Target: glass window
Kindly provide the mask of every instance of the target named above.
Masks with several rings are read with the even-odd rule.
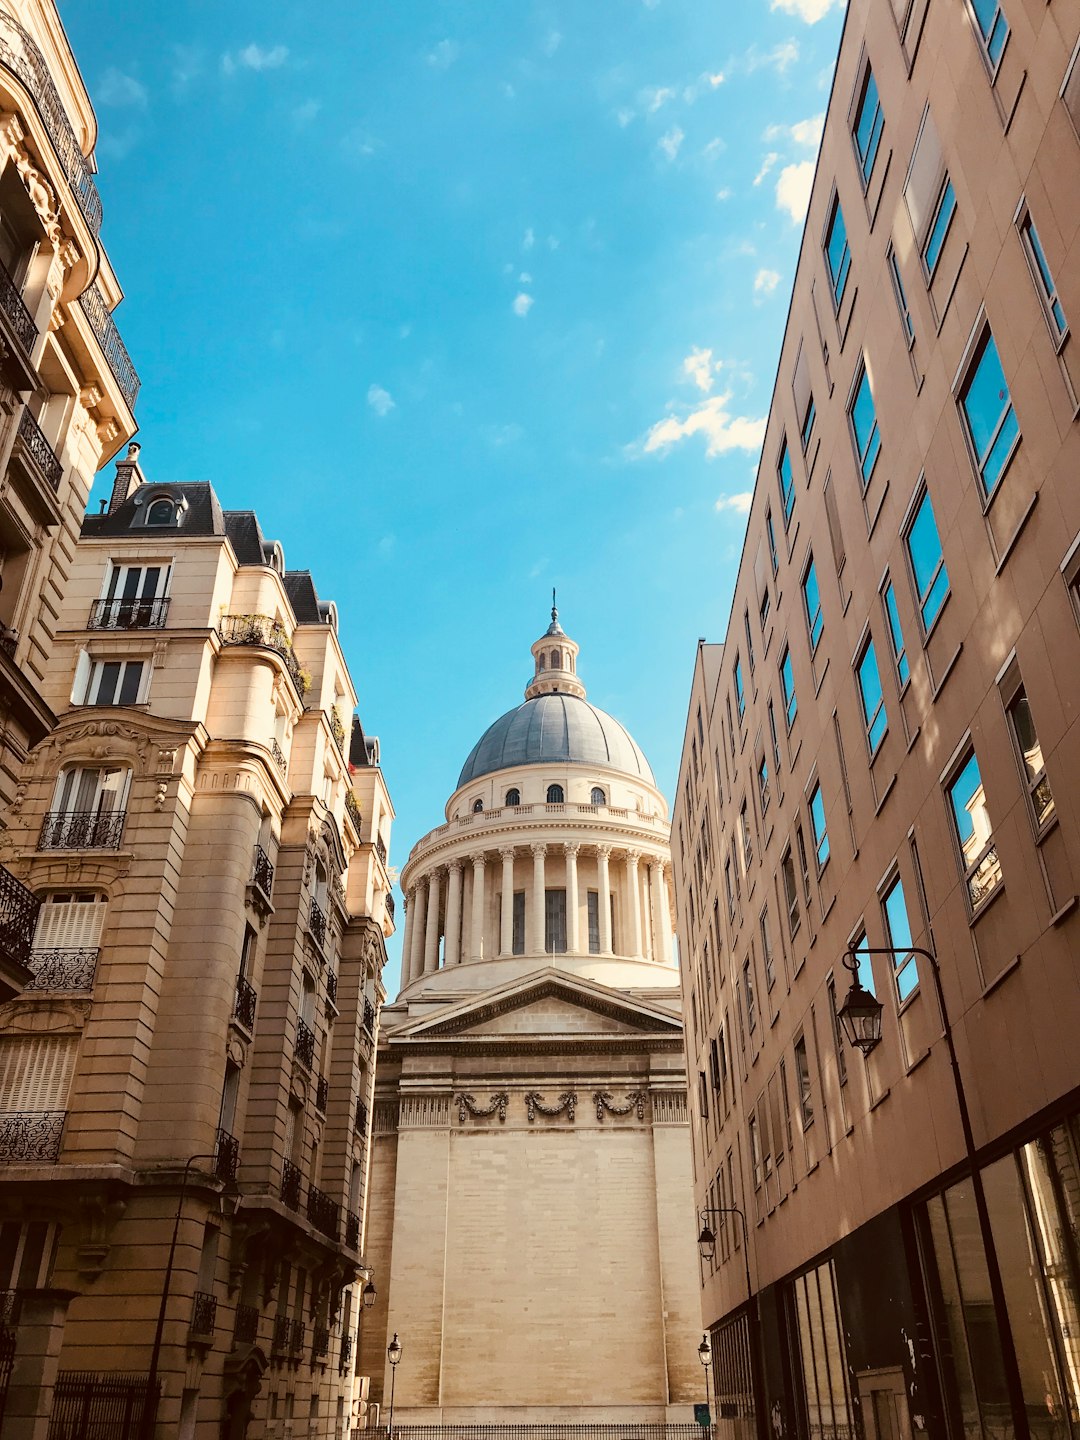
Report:
[[[563,787],[558,784],[552,784],[547,788],[546,797],[547,804],[560,804],[564,803],[565,796]]]
[[[757,1021],[756,1002],[750,959],[748,957],[743,966],[743,986],[749,1032],[753,1033],[756,1028]]]
[[[1020,225],[1020,235],[1034,280],[1056,339],[1060,342],[1067,334],[1068,326],[1055,284],[1048,265],[1042,244],[1030,215],[1026,213]]]
[[[996,67],[1003,51],[1009,28],[1002,6],[995,0],[971,0],[972,7],[986,54],[992,68]]]
[[[845,289],[850,270],[851,262],[845,224],[838,196],[834,201],[825,239],[825,252],[835,307],[839,308]],[[804,450],[807,443],[804,436]]]
[[[864,364],[849,410],[849,414],[864,489],[869,482],[881,450],[881,444],[875,408],[868,375]]]
[[[1019,758],[1033,817],[1040,830],[1055,814],[1055,806],[1045,769],[1044,760],[1025,691],[1021,689],[1014,697],[1007,711]]]
[[[797,701],[793,679],[792,665],[789,647],[785,647],[779,667],[787,726],[789,731],[797,713]]]
[[[858,1435],[860,1428],[852,1405],[849,1368],[846,1356],[833,1265],[831,1261],[797,1278],[792,1284],[801,1374],[809,1434],[814,1437],[837,1437]]]
[[[846,1048],[838,1017],[835,979],[830,977],[827,984],[827,992],[839,1082],[842,1086],[847,1080]]]
[[[743,875],[747,875],[753,856],[753,850],[752,835],[748,821],[748,800],[743,800],[739,816],[739,835]]]
[[[988,497],[995,489],[1020,436],[1018,425],[992,333],[987,329],[959,395],[961,411],[984,491]]]
[[[872,963],[872,957],[867,953],[868,945],[865,931],[861,931],[857,939],[853,941],[850,948],[855,954],[859,963],[857,975],[858,980],[862,987],[871,994],[876,995]]]
[[[890,644],[901,688],[907,683],[910,673],[893,584],[890,579],[883,591],[883,600],[888,626]]]
[[[816,418],[816,408],[812,393],[808,397],[805,410],[800,420],[800,434],[802,449],[805,454],[808,449]]]
[[[751,1115],[748,1120],[749,1148],[755,1189],[760,1187],[763,1178],[760,1145],[756,1115]]]
[[[728,907],[729,920],[734,919],[735,907],[735,898],[732,871],[732,863],[729,856],[724,863],[725,888]]]
[[[936,618],[949,591],[949,582],[932,507],[928,492],[924,492],[906,536],[906,548],[913,572],[923,626],[928,631]]]
[[[770,555],[770,560],[774,577],[778,571],[778,556],[773,521],[770,508],[766,513],[765,522]],[[790,474],[790,463],[788,469]]]
[[[927,277],[932,278],[950,226],[957,207],[955,193],[951,180],[946,176],[930,228],[923,246],[922,255]]]
[[[505,804],[509,807],[515,807],[520,806],[521,802],[520,791],[516,788],[512,788],[506,793]]]
[[[759,919],[759,928],[762,946],[763,960],[767,989],[771,991],[775,982],[775,971],[774,954],[769,929],[767,904],[762,910]]]
[[[830,852],[823,797],[820,783],[816,783],[810,797],[809,808],[817,865],[819,874],[827,861]]]
[[[947,787],[950,812],[960,849],[970,903],[973,909],[982,904],[997,887],[1003,878],[992,836],[992,829],[976,755],[972,750]]]
[[[755,667],[755,656],[748,609],[744,609],[744,629],[748,655],[748,663],[752,674]]]
[[[761,599],[759,610],[759,616],[761,632],[764,634],[766,625],[770,611],[771,603],[771,598],[767,587]]]
[[[914,340],[915,336],[914,324],[903,283],[895,250],[890,245],[888,253],[889,266],[896,302],[909,344]]]
[[[110,661],[98,660],[93,662],[85,692],[80,703],[90,705],[133,705],[139,702],[144,673],[144,661]]]
[[[803,576],[802,587],[811,653],[815,652],[823,631],[823,621],[819,589],[814,562],[812,557]]]
[[[758,784],[760,809],[763,817],[767,811],[770,801],[770,787],[767,758],[763,754],[759,761],[757,769],[757,780]]]
[[[906,900],[900,876],[896,876],[882,898],[882,912],[887,946],[899,952],[891,957],[898,1000],[902,1003],[917,988],[919,981],[916,957],[910,953],[912,937]]]
[[[812,897],[808,862],[802,826],[801,824],[796,827],[796,843],[802,876],[805,902],[809,910]]]
[[[745,695],[741,667],[741,660],[737,657],[735,663],[733,673],[736,696],[738,716],[741,723],[745,715]]]
[[[875,753],[887,730],[887,717],[873,639],[870,638],[856,668],[865,727],[871,756]]]
[[[168,526],[173,524],[176,516],[176,508],[173,502],[166,498],[154,500],[147,509],[145,522],[147,526]]]
[[[780,771],[780,755],[773,703],[770,697],[767,708],[775,774],[779,777]]]
[[[804,1130],[813,1122],[813,1108],[809,1066],[805,1038],[800,1036],[794,1046],[795,1070],[798,1102],[801,1119]]]
[[[868,182],[873,170],[883,130],[883,116],[877,85],[872,71],[868,66],[854,122],[854,137],[864,183]]]
[[[592,804],[598,806],[606,805],[606,792],[600,787],[593,787],[591,791],[591,795],[590,799]]]
[[[800,910],[793,856],[789,846],[781,860],[781,869],[785,900],[788,909],[789,927],[789,934],[793,937],[797,931],[800,923]]]
[[[566,889],[550,889],[545,891],[545,949],[547,953],[566,953],[567,946],[566,929]]]
[[[472,805],[472,813],[477,814],[482,812],[484,808],[482,798],[476,798]]]
[[[786,530],[793,510],[795,498],[794,482],[789,448],[785,437],[778,464],[778,475],[782,505],[782,512]],[[775,557],[775,542],[772,544],[774,574],[777,568]]]

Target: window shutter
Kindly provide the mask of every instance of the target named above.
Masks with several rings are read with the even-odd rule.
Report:
[[[92,664],[90,656],[86,649],[81,649],[78,657],[71,694],[71,704],[82,704],[86,698]]]
[[[73,901],[47,901],[41,906],[33,945],[33,949],[93,949],[99,946],[107,902],[96,897],[88,900],[80,898]]]
[[[66,1109],[79,1041],[76,1036],[30,1036],[10,1038],[0,1041],[0,1113],[59,1111]]]
[[[904,188],[904,195],[916,240],[921,247],[938,196],[944,165],[940,139],[930,111],[927,106],[914,148]]]
[[[792,387],[799,429],[801,430],[812,395],[808,363],[805,346],[801,345],[793,376]]]

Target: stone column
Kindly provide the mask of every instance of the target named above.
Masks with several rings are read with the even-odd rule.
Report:
[[[630,850],[626,855],[627,891],[627,902],[629,909],[628,949],[630,954],[635,957],[642,955],[642,935],[639,872],[640,853]]]
[[[401,971],[400,988],[404,989],[409,982],[414,928],[414,891],[411,887],[408,891],[403,891],[404,919],[404,930],[401,957]]]
[[[653,859],[650,863],[652,884],[654,915],[653,919],[654,937],[654,950],[653,959],[658,963],[671,964],[671,934],[670,915],[667,897],[666,863],[659,859]]]
[[[423,970],[423,956],[427,899],[427,883],[422,879],[413,886],[413,919],[410,927],[411,947],[409,951],[405,952],[403,969],[407,969],[407,978],[404,983],[410,984],[419,977]]]
[[[472,857],[473,875],[473,887],[471,925],[472,933],[470,958],[476,961],[483,960],[484,917],[485,901],[485,858],[482,854]]]
[[[438,944],[440,929],[441,873],[436,869],[429,877],[423,974],[434,973],[438,967]]]
[[[564,845],[566,876],[567,953],[572,954],[580,954],[579,895],[577,861],[580,845],[576,841]]]
[[[501,955],[511,955],[513,948],[513,901],[514,879],[514,847],[504,847],[499,850],[502,861],[501,918],[500,951]]]
[[[450,861],[448,868],[448,887],[445,950],[445,964],[448,966],[460,963],[461,957],[462,880],[462,861]]]
[[[532,954],[541,955],[545,953],[545,863],[546,845],[542,843],[535,843],[530,846],[533,856],[533,876],[531,889],[527,901],[527,911],[529,932],[527,951]]]
[[[598,912],[600,953],[606,955],[612,954],[611,914],[609,861],[611,847],[607,845],[597,845],[598,882]]]
[[[5,1440],[46,1440],[50,1427],[50,1415],[59,1365],[67,1308],[75,1292],[49,1290],[19,1292],[20,1320],[16,1332],[16,1349],[7,1393],[3,1429]]]

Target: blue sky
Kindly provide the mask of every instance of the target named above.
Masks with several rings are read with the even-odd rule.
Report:
[[[105,242],[127,296],[116,317],[144,384],[136,410],[150,479],[212,480],[226,507],[253,507],[293,568],[311,568],[321,595],[336,600],[365,728],[381,736],[383,767],[398,813],[391,858],[398,863],[441,815],[464,757],[489,721],[519,702],[555,584],[564,626],[582,644],[581,671],[592,700],[625,721],[671,797],[697,636],[722,639],[842,18],[842,0],[350,0],[330,5],[197,0],[60,0],[62,14],[98,113]],[[396,988],[398,940],[386,981]]]

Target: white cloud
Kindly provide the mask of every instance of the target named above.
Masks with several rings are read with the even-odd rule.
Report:
[[[799,46],[793,38],[776,45],[771,51],[763,52],[753,45],[743,58],[742,64],[747,73],[753,73],[763,68],[770,68],[782,75],[799,57]]]
[[[727,150],[728,146],[725,139],[718,136],[710,140],[704,147],[702,152],[703,156],[710,158]]]
[[[447,70],[456,60],[460,52],[460,48],[455,41],[443,38],[426,56],[427,64],[434,69]]]
[[[786,166],[779,174],[776,185],[776,203],[778,208],[787,212],[793,222],[797,224],[804,220],[808,210],[815,168],[815,162],[809,160]]]
[[[767,142],[774,142],[781,139],[788,139],[800,146],[816,150],[822,138],[825,119],[825,114],[821,113],[790,125],[772,124],[767,127],[763,134],[763,139]]]
[[[832,10],[841,6],[845,0],[771,0],[770,8],[775,11],[779,11],[796,16],[808,24],[814,24],[821,20]]]
[[[534,304],[534,300],[532,296],[524,292],[520,292],[515,298],[512,304],[512,309],[514,314],[522,318],[526,317]]]
[[[542,45],[543,53],[547,56],[552,58],[562,43],[563,37],[559,30],[552,29],[546,37]]]
[[[696,409],[680,417],[673,414],[654,424],[649,430],[639,446],[644,454],[665,453],[674,445],[690,436],[700,435],[705,439],[707,459],[736,450],[759,452],[765,434],[766,418],[731,417],[728,408],[732,395],[728,392],[707,399]]]
[[[753,492],[741,492],[720,497],[715,501],[714,510],[719,513],[729,510],[741,515],[746,515],[750,512],[753,496]]]
[[[682,363],[683,372],[702,392],[707,394],[712,389],[714,369],[720,369],[719,363],[714,365],[712,349],[693,347]]]
[[[519,283],[523,285],[530,285],[533,281],[533,277],[531,273],[523,270],[519,275]]]
[[[222,58],[222,68],[226,74],[233,74],[237,68],[244,68],[256,72],[280,68],[288,58],[289,50],[285,45],[277,44],[269,48],[265,48],[253,42],[237,52],[235,56],[227,52]]]
[[[684,139],[684,131],[677,125],[673,125],[660,139],[657,143],[659,148],[666,156],[670,162],[674,162]]]
[[[525,231],[522,242],[522,249],[527,252],[531,250],[535,244],[535,234],[534,229],[530,226]]]
[[[344,133],[339,140],[339,147],[343,155],[349,159],[362,160],[374,154],[377,148],[377,141],[361,128],[355,128]]]
[[[105,106],[146,108],[148,100],[147,90],[139,81],[114,67],[109,67],[105,72],[95,94],[97,100]]]
[[[372,383],[369,387],[367,393],[367,403],[377,416],[381,418],[386,416],[392,409],[396,408],[395,402],[389,392],[384,388],[376,383]]]
[[[752,182],[755,187],[760,186],[763,181],[774,167],[780,158],[778,152],[769,152],[764,158],[757,174]]]
[[[674,98],[676,93],[675,89],[671,87],[651,87],[641,92],[640,98],[647,112],[651,114],[655,113],[660,109],[670,100]]]
[[[627,107],[622,107],[616,113],[616,119],[621,128],[625,128],[632,122],[635,117],[633,110]]]
[[[732,192],[730,187],[723,187],[716,192],[716,199],[719,201],[727,201],[731,196]]]
[[[753,287],[755,295],[769,296],[774,292],[781,278],[778,272],[763,267],[756,274]]]

